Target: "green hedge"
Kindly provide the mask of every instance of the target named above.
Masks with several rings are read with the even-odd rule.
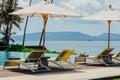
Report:
[[[4,51],[10,51],[23,52],[31,52],[33,50],[42,50],[39,48],[26,48],[25,46],[17,44],[12,44]],[[60,52],[54,51],[46,50],[46,53],[51,54],[60,54]],[[74,53],[75,55],[77,54],[75,53]]]
[[[36,48],[26,48],[25,46],[17,44],[12,44],[4,51],[10,51],[23,52],[31,52],[33,50],[40,50],[42,49]],[[50,53],[59,54],[61,52],[54,51],[46,50],[46,53]]]

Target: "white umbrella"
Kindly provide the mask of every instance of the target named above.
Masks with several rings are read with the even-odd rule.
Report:
[[[11,13],[9,13],[15,15],[28,16],[43,17],[44,21],[44,28],[43,43],[43,49],[45,45],[45,39],[46,25],[46,19],[49,17],[53,18],[54,17],[77,17],[82,15],[73,12],[66,9],[52,4],[45,0],[45,1],[39,3],[30,7],[25,8]]]
[[[108,23],[108,48],[110,48],[110,25],[112,21],[116,21],[120,20],[120,12],[114,9],[112,9],[112,5],[109,5],[109,9],[107,10],[101,11],[92,15],[84,17],[83,19],[92,20],[106,20]]]

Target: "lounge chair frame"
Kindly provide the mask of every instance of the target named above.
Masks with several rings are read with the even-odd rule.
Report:
[[[57,55],[59,56],[54,60],[48,60],[51,62],[57,65],[63,69],[65,69],[65,67],[61,64],[64,62],[69,63],[71,65],[80,69],[80,67],[75,64],[73,64],[73,63],[68,61],[69,57],[73,54],[74,50],[72,49],[65,49],[67,50],[63,50],[60,54],[61,55]]]
[[[45,68],[46,70],[51,71],[51,69],[47,66],[46,66],[43,64],[42,63],[41,58],[44,52],[42,51],[32,51],[26,59],[27,60],[6,60],[4,63],[3,69],[5,69],[6,66],[10,66],[6,64],[9,63],[15,64],[13,63],[17,64],[16,63],[18,64],[18,68],[20,68],[20,65],[26,66],[25,67],[33,72],[35,72],[40,71],[35,69],[36,66],[35,66],[37,63],[37,69],[39,64],[40,66]]]
[[[112,58],[116,60],[120,61],[120,51],[119,53],[115,55],[113,54]]]
[[[110,54],[110,52],[115,48],[107,48],[105,49],[97,56],[92,57],[88,57],[85,59],[93,59],[95,63],[95,61],[97,61],[107,66],[115,65],[119,65],[113,61],[112,60]],[[103,60],[107,60],[107,61],[112,63],[110,64],[108,63]]]

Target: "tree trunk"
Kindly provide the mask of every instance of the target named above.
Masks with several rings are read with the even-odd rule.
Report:
[[[25,41],[26,33],[27,26],[29,17],[27,16],[25,25],[23,37],[23,41],[22,45],[24,46]],[[29,6],[31,6],[32,0],[30,0]]]
[[[9,38],[8,45],[9,45],[11,35],[11,31],[13,22],[12,14],[11,16],[11,20],[9,24],[10,27],[8,27],[8,40]],[[13,0],[12,3],[13,4],[12,7],[13,7],[13,11],[15,11],[17,3],[17,0]]]
[[[9,24],[8,22],[7,27],[5,33],[5,41],[4,41],[7,46],[9,45]]]

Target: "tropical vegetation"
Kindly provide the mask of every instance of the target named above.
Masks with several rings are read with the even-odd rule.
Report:
[[[39,50],[39,51],[43,49],[37,48],[29,48],[22,45],[16,44],[12,44],[8,46],[6,50],[5,48],[5,51],[9,51],[22,52],[31,52],[33,50]],[[44,53],[51,54],[60,54],[60,52],[56,51],[46,50],[46,52]],[[74,53],[75,56],[77,53]]]
[[[28,48],[22,45],[16,44],[13,44],[9,45],[5,51],[10,51],[23,52],[31,52],[33,50],[42,50],[39,48]],[[50,53],[59,54],[61,52],[54,51],[46,50],[46,53]]]
[[[26,32],[27,26],[29,18],[28,16],[27,16],[25,24],[24,32],[23,36],[23,40],[22,44],[23,46],[25,42]],[[29,5],[30,6],[31,6],[32,0],[30,0]]]
[[[16,15],[10,15],[8,14],[14,11],[15,11],[17,5],[17,1],[16,3],[17,0],[5,0],[4,4],[2,4],[3,6],[3,11],[2,9],[0,13],[1,17],[0,22],[2,25],[5,25],[1,27],[0,34],[4,35],[3,36],[0,40],[0,41],[4,43],[4,45],[8,46],[10,41],[10,39],[13,43],[14,41],[11,37],[11,35],[16,34],[16,32],[12,32],[13,25],[17,27],[19,30],[20,28],[19,22],[20,23],[21,23],[23,19],[20,17]]]
[[[85,57],[90,56],[85,53],[81,53],[80,52],[79,57]]]

